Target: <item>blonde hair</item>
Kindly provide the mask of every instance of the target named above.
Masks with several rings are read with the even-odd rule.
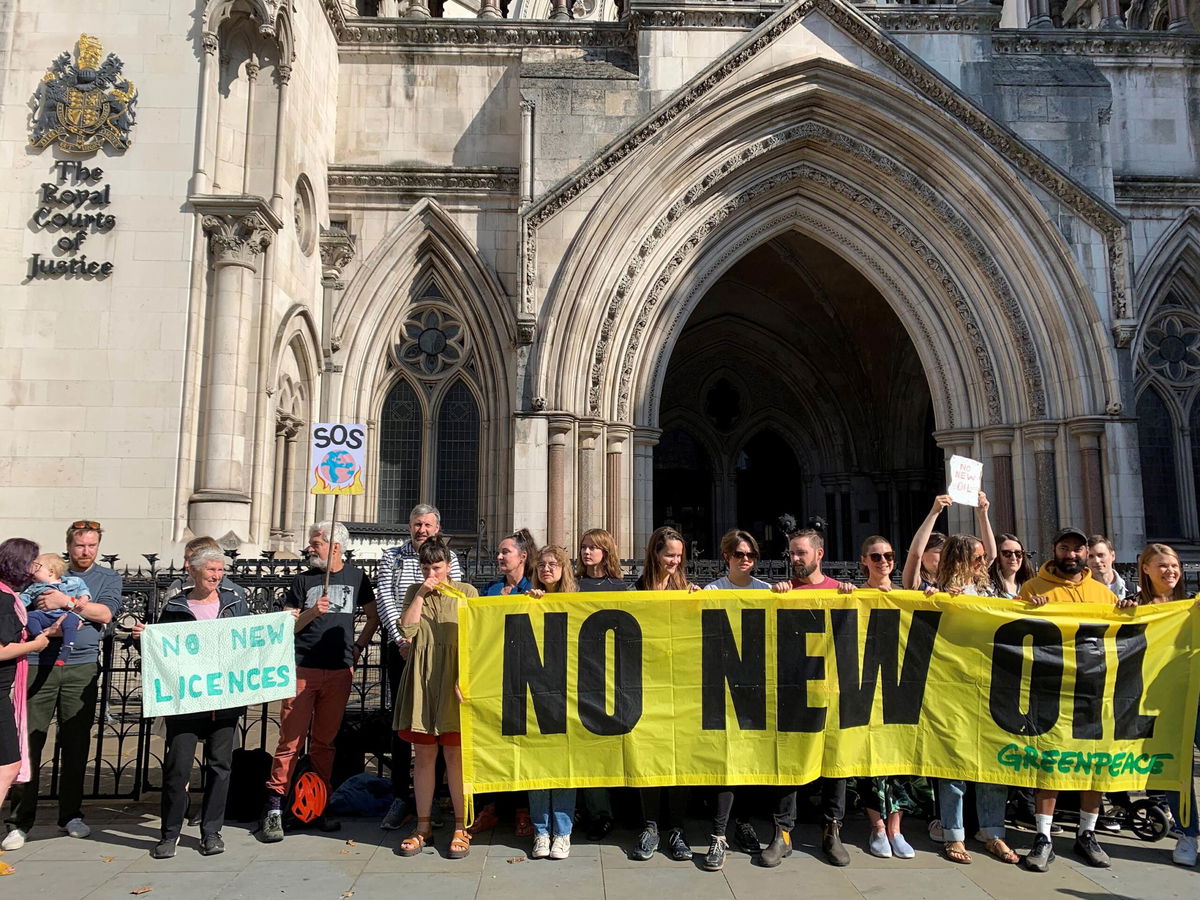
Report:
[[[585,541],[590,543],[604,554],[602,566],[607,576],[616,579],[621,579],[623,575],[618,550],[613,537],[608,531],[602,528],[593,528],[584,532],[579,541],[579,557],[575,573],[575,578],[582,578],[587,576],[587,569],[582,560],[582,547]]]
[[[549,545],[538,550],[535,556],[537,562],[548,556],[552,556],[560,567],[561,575],[557,583],[549,585],[542,581],[539,568],[535,565],[532,581],[532,587],[547,592],[556,592],[571,593],[576,591],[577,587],[574,576],[570,567],[570,560],[565,548],[557,545]]]
[[[1138,578],[1140,598],[1141,603],[1151,603],[1155,595],[1152,582],[1148,574],[1143,570],[1143,566],[1147,564],[1155,557],[1160,555],[1173,557],[1181,565],[1177,552],[1171,547],[1160,543],[1150,543],[1138,556]],[[1181,567],[1181,576],[1173,590],[1171,600],[1183,599],[1185,595],[1184,580],[1182,576],[1182,564]]]
[[[61,580],[66,574],[68,570],[68,564],[60,555],[52,553],[45,553],[36,557],[35,561],[41,564],[53,574],[57,579]]]

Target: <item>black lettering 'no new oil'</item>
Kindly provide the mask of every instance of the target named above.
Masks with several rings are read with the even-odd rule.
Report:
[[[643,709],[642,657],[643,643],[641,627],[636,618],[625,610],[598,610],[589,616],[580,628],[578,644],[578,711],[581,724],[590,732],[599,735],[619,735],[631,732],[640,719]],[[607,664],[607,638],[610,631],[614,637],[614,689],[613,712],[608,714],[606,704]]]
[[[543,655],[539,653],[529,614],[506,614],[502,696],[502,735],[526,735],[527,699],[531,695],[539,729],[542,734],[566,733],[566,687],[567,613],[546,613],[543,617],[544,626]]]
[[[765,641],[766,609],[742,609],[742,649],[739,653],[727,611],[723,609],[702,609],[702,728],[708,730],[724,730],[726,726],[725,686],[727,681],[739,727],[743,730],[762,730],[766,728],[766,662]]]
[[[830,610],[839,688],[839,722],[841,728],[863,726],[870,722],[877,684],[882,681],[883,724],[915,724],[919,721],[934,644],[942,612],[922,609],[913,613],[903,657],[900,664],[900,609],[874,609],[869,612],[866,638],[863,646],[861,678],[858,651],[858,610]]]

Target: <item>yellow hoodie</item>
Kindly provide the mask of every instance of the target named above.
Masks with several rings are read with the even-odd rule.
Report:
[[[1084,568],[1082,580],[1076,583],[1061,576],[1051,567],[1052,561],[1047,560],[1041,567],[1037,575],[1023,584],[1020,593],[1020,599],[1027,600],[1034,595],[1043,595],[1048,597],[1050,602],[1082,602],[1115,605],[1117,598],[1111,590],[1093,577],[1089,569]]]

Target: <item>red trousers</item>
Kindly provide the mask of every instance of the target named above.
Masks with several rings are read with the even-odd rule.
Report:
[[[297,692],[294,698],[282,701],[279,739],[267,784],[268,790],[279,795],[286,795],[299,751],[306,735],[309,739],[308,755],[314,770],[328,783],[331,779],[335,752],[333,744],[340,727],[352,685],[353,669],[328,670],[302,667],[297,669]]]

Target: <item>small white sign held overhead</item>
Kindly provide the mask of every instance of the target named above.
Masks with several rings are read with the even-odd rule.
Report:
[[[312,427],[309,488],[310,493],[325,495],[363,494],[365,480],[366,426],[359,424],[331,423],[318,423]]]
[[[954,502],[975,507],[979,506],[978,495],[982,488],[982,481],[983,463],[969,458],[953,455],[949,462],[950,476],[947,492]]]

